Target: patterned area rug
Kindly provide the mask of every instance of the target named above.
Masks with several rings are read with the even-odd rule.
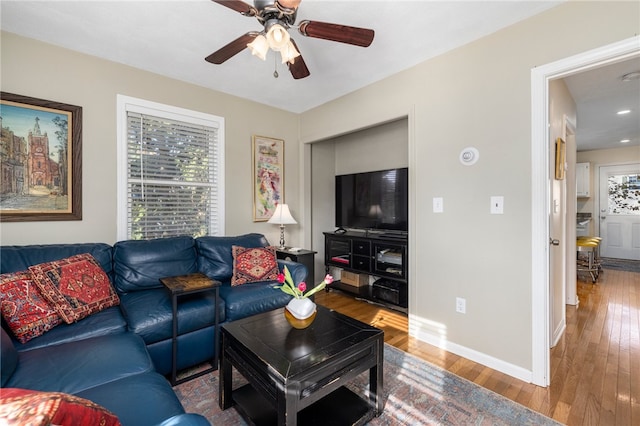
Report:
[[[368,425],[559,425],[555,421],[508,399],[386,344],[385,343],[384,372],[385,407],[382,415],[372,420]],[[214,425],[247,425],[234,408],[223,411],[218,407],[218,373],[214,372],[175,387],[176,392],[187,412],[194,412],[202,414]],[[368,384],[368,373],[357,376],[350,388],[364,395]],[[243,378],[234,371],[234,388],[245,383]]]
[[[603,268],[607,269],[611,269],[624,271],[635,272],[640,272],[640,261],[636,260],[631,260],[611,258],[601,258],[601,263]]]

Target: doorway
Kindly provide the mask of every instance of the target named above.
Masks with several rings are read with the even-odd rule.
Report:
[[[541,386],[548,386],[550,381],[550,335],[549,331],[550,317],[550,288],[553,284],[550,274],[549,262],[550,244],[550,226],[549,222],[550,202],[550,182],[553,176],[548,160],[550,143],[548,130],[549,110],[549,82],[572,74],[634,57],[640,56],[640,35],[549,64],[533,68],[531,72],[532,86],[532,244],[532,383]]]

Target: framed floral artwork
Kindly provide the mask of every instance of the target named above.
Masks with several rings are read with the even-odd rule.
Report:
[[[0,162],[1,173],[0,188],[0,220],[4,222],[31,221],[82,220],[82,107],[57,102],[2,92],[0,98],[1,136],[0,140],[2,155]]]
[[[277,204],[284,203],[284,141],[280,139],[276,139],[254,135],[252,139],[253,179],[253,222],[266,221],[272,216]]]

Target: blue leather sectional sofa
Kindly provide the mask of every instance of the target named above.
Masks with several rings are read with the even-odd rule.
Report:
[[[160,283],[159,278],[199,272],[222,282],[219,302],[216,307],[214,292],[205,292],[181,297],[178,306],[178,349],[177,362],[179,370],[206,362],[214,357],[214,317],[218,309],[220,323],[237,319],[285,306],[291,297],[273,288],[277,283],[250,283],[232,287],[230,281],[233,274],[232,246],[263,247],[268,245],[266,238],[258,233],[233,237],[179,237],[142,241],[121,241],[112,246],[101,243],[13,246],[0,246],[0,273],[23,271],[33,265],[84,253],[92,254],[110,278],[120,298],[120,305],[108,308],[72,324],[61,324],[46,333],[23,344],[14,339],[4,323],[2,331],[2,387],[69,393],[101,405],[117,415],[123,425],[207,425],[207,420],[196,414],[186,414],[165,376],[171,372],[172,352],[172,308],[170,294]],[[307,270],[303,265],[294,262],[278,260],[279,268],[287,265],[296,282],[306,280]]]

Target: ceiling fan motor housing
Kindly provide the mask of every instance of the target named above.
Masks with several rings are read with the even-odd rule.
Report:
[[[269,0],[254,0],[254,6],[257,11],[256,18],[265,26],[271,21],[275,19],[282,22],[279,22],[286,28],[295,23],[297,13],[297,9],[283,7],[280,3]],[[269,29],[265,27],[265,31]]]

